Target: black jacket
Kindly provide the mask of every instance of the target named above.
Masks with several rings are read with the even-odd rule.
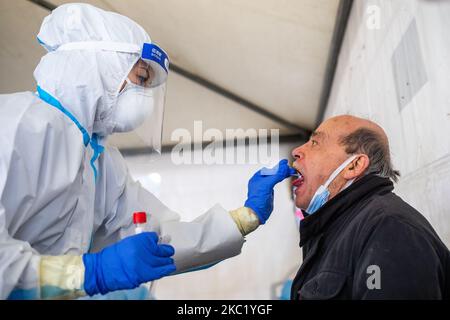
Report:
[[[340,193],[312,215],[306,217],[300,224],[300,245],[303,249],[303,262],[294,280],[291,293],[291,299],[449,299],[450,285],[450,252],[424,217],[392,192],[394,186],[390,180],[373,175],[367,175]]]

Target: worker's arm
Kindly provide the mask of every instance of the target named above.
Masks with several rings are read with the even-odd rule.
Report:
[[[145,211],[150,215],[146,227],[147,231],[153,231],[159,234],[163,242],[168,243],[175,248],[174,260],[178,272],[182,272],[221,261],[239,254],[244,242],[243,235],[255,229],[261,223],[261,218],[255,219],[252,209],[242,209],[230,213],[217,204],[192,222],[181,222],[178,214],[168,208],[158,199],[131,178],[123,158],[117,149],[108,148],[100,160],[101,171],[104,176],[99,178],[101,184],[97,186],[98,198],[104,200],[100,202],[105,207],[98,207],[96,211],[106,213],[101,226],[95,234],[93,245],[94,252],[105,246],[133,233],[132,213],[136,211]],[[265,200],[267,192],[261,195],[260,201],[250,201],[251,204],[261,205]],[[264,219],[268,218],[268,212],[264,211]],[[268,191],[270,195],[274,191]]]
[[[3,298],[9,297],[13,299],[67,299],[124,289],[131,289],[141,284],[170,274],[183,272],[214,263],[238,254],[244,241],[242,237],[257,228],[261,220],[252,209],[245,207],[229,212],[217,205],[203,215],[191,222],[180,222],[177,215],[172,212],[159,201],[127,176],[127,183],[120,197],[122,201],[117,201],[113,207],[122,208],[127,205],[125,199],[140,200],[149,212],[155,212],[151,217],[149,228],[157,229],[160,236],[176,247],[175,266],[171,257],[174,251],[172,246],[159,243],[156,234],[146,233],[120,239],[125,233],[132,233],[131,217],[116,215],[105,222],[107,226],[100,230],[116,230],[104,238],[114,242],[96,253],[87,253],[82,256],[39,256],[27,243],[13,239],[4,241],[3,245],[14,249],[9,262],[2,263],[2,267],[17,271],[7,277],[7,283],[1,284]],[[114,227],[115,221],[130,220],[124,227]]]
[[[174,260],[177,268],[177,272],[183,272],[190,269],[220,261],[240,253],[244,238],[229,212],[218,205],[215,206],[193,221],[189,222],[181,222],[178,214],[171,210],[152,194],[131,178],[124,160],[118,150],[114,148],[108,148],[99,160],[99,166],[101,174],[96,188],[97,196],[96,210],[99,226],[94,234],[91,252],[96,252],[107,246],[116,242],[125,237],[134,234],[134,226],[132,222],[132,214],[136,211],[146,211],[148,215],[148,221],[144,227],[145,231],[153,231],[160,235],[162,241],[171,245],[175,248]]]
[[[421,231],[396,217],[382,216],[376,223],[368,239],[363,240],[364,246],[361,253],[356,262],[353,284],[353,299],[442,299],[442,292],[440,292],[440,279],[444,274],[440,267],[439,259],[429,239]]]
[[[125,186],[116,203],[117,211],[113,212],[106,216],[104,223],[95,235],[92,250],[94,252],[129,235],[134,233],[134,226],[132,222],[132,213],[136,211],[146,211],[148,215],[148,221],[144,227],[146,231],[153,231],[160,235],[162,242],[172,245],[175,249],[174,260],[178,273],[202,266],[217,262],[236,255],[240,253],[244,238],[229,212],[218,205],[214,206],[205,213],[193,221],[187,222],[180,221],[179,215],[165,206],[162,202],[127,175]]]
[[[266,175],[260,171],[256,172],[250,180],[248,186],[248,197],[245,203],[245,207],[229,212],[217,204],[206,213],[193,221],[188,223],[178,222],[166,222],[161,227],[161,234],[171,239],[171,243],[175,248],[175,259],[177,267],[177,272],[194,269],[200,266],[215,263],[240,253],[243,242],[243,237],[254,230],[268,219],[273,209],[273,188],[279,182],[290,176],[294,172],[289,167],[286,160],[282,160],[277,167],[270,169],[265,169]]]

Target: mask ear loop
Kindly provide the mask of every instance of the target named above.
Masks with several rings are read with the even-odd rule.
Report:
[[[346,166],[352,162],[358,155],[353,155],[350,157],[345,161],[333,172],[324,185],[325,188],[329,188],[328,187],[331,183],[337,176],[339,174],[344,170]]]
[[[359,177],[355,177],[354,179],[348,181],[345,187],[346,188],[350,186],[351,184],[357,180],[358,180],[362,177],[361,176],[357,176]],[[358,154],[357,156],[359,156]],[[356,160],[356,157],[355,158]]]
[[[119,84],[119,86],[116,92],[116,98],[123,92],[124,92],[127,85],[127,84],[132,83],[129,79],[128,77],[131,71],[136,64],[139,60],[141,58],[138,54],[136,58],[133,62],[122,79]],[[124,84],[125,81],[125,86]],[[123,86],[123,90],[122,88]]]
[[[341,190],[342,191],[349,187],[350,185],[354,183],[357,178],[353,178],[353,179],[347,181],[346,183]],[[358,156],[359,155],[354,155],[353,159],[352,160],[352,161],[356,159]]]
[[[128,88],[133,86],[134,85],[132,81],[127,77],[124,81],[125,82],[122,86],[124,87],[119,91],[118,96],[119,96],[125,92]]]

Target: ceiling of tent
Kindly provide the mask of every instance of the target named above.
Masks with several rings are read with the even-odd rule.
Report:
[[[171,140],[171,133],[178,128],[185,128],[193,132],[194,120],[202,120],[203,129],[216,128],[223,132],[227,129],[279,129],[281,136],[299,133],[295,126],[310,130],[314,128],[319,110],[319,106],[338,8],[340,0],[191,0],[187,1],[175,0],[93,0],[85,2],[126,15],[141,24],[155,42],[165,49],[171,59],[171,64],[214,85],[254,105],[263,112],[256,112],[177,72],[171,72],[169,76],[163,136],[163,144],[170,145],[177,142]],[[0,0],[0,65],[3,74],[0,80],[0,93],[34,90],[35,85],[32,73],[44,51],[37,43],[36,38],[41,22],[49,11],[27,0],[14,1]],[[129,137],[112,137],[111,142],[123,148],[139,147],[138,142]],[[46,0],[51,4],[56,5],[74,1],[58,0]]]

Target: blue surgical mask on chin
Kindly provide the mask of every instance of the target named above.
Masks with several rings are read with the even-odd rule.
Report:
[[[330,193],[328,187],[341,171],[343,171],[347,165],[357,157],[357,155],[353,155],[341,164],[330,176],[326,182],[317,189],[308,206],[306,210],[307,214],[312,214],[322,207],[328,200]],[[354,181],[354,179],[347,181],[342,190],[350,186]]]

